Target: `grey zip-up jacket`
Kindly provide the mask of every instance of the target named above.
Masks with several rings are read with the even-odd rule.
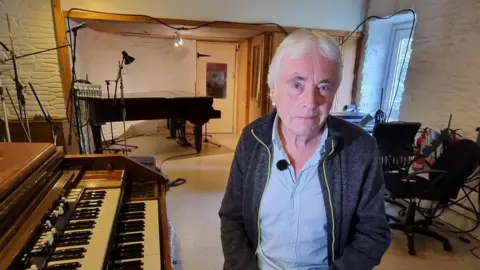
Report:
[[[319,179],[322,189],[327,214],[329,269],[342,270],[368,270],[379,264],[383,255],[390,244],[391,238],[390,229],[386,219],[384,200],[385,193],[380,159],[375,139],[358,126],[333,116],[329,116],[327,122],[329,135],[325,144],[326,150],[319,163]],[[258,270],[257,257],[257,250],[261,237],[259,213],[262,196],[271,171],[272,149],[272,129],[276,113],[275,109],[272,113],[256,120],[244,128],[235,151],[228,183],[219,213],[221,220],[221,239],[225,261],[223,270]]]

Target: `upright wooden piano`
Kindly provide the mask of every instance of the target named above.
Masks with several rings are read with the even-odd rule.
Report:
[[[167,181],[160,173],[122,155],[83,155],[65,156],[62,151],[51,144],[43,143],[0,143],[0,269],[89,269],[171,269],[165,194]]]

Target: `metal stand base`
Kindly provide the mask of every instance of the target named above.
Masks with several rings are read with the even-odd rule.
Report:
[[[212,137],[212,135],[208,135],[207,128],[207,123],[205,123],[205,133],[203,142],[205,143],[209,143],[218,147],[219,149],[221,146],[221,145],[217,143],[213,142],[208,139],[208,137]]]

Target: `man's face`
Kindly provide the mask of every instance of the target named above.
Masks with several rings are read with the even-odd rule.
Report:
[[[274,89],[271,89],[272,93],[272,101],[276,103],[277,111],[282,121],[283,125],[297,136],[306,137],[313,136],[325,124],[332,105],[339,82],[337,64],[324,56],[320,53],[315,51],[298,58],[291,58],[285,57],[282,62]]]

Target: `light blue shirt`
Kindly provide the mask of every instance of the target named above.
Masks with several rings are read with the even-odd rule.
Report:
[[[284,150],[278,132],[278,115],[274,122],[274,127],[272,132],[273,156],[271,167],[271,174],[263,195],[260,208],[260,228],[261,236],[258,254],[259,267],[263,270],[292,269],[299,270],[328,269],[328,260],[327,219],[322,190],[319,180],[318,167],[321,155],[324,151],[324,147],[327,136],[328,130],[324,131],[319,147],[304,165],[297,179],[291,165],[287,170],[281,171],[277,169],[276,165],[279,160],[284,159],[290,164],[288,156]]]

